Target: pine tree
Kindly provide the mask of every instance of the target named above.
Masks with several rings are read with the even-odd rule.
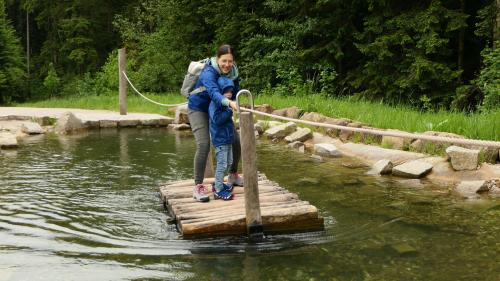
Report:
[[[12,100],[17,100],[23,98],[24,69],[21,51],[21,47],[18,39],[15,35],[14,31],[6,17],[5,10],[5,0],[0,0],[0,104],[8,103]]]

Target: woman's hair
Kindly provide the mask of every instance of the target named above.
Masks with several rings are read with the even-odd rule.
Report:
[[[234,58],[234,53],[233,49],[230,45],[226,44],[224,44],[219,47],[216,54],[217,58],[220,58],[222,55],[229,54],[233,55]]]

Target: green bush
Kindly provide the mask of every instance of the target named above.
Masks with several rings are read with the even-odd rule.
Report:
[[[481,89],[484,95],[484,99],[480,109],[483,111],[488,111],[500,107],[500,48],[487,48],[481,52],[483,60],[484,65],[481,71],[479,76],[476,81],[477,86]],[[496,43],[500,45],[500,42]]]

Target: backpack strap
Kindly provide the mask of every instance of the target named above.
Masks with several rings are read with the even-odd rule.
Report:
[[[206,87],[202,86],[200,86],[189,93],[189,96],[191,96],[191,95],[200,93],[206,90]]]

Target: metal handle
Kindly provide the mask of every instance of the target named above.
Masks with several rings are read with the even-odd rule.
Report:
[[[245,89],[239,90],[236,96],[236,99],[238,111],[238,115],[239,114],[241,113],[240,106],[239,98],[240,94],[244,94],[244,93],[248,94],[250,99],[251,104],[251,108],[253,111],[254,107],[254,104],[253,97],[250,91]]]

